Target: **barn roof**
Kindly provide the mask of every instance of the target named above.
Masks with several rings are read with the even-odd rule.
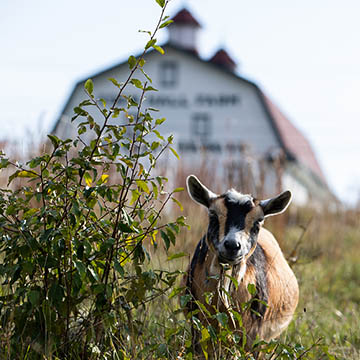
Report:
[[[210,58],[209,62],[222,66],[232,71],[234,71],[236,67],[236,63],[230,56],[227,51],[223,49],[220,49]]]
[[[173,20],[173,24],[182,25],[191,25],[197,27],[201,27],[200,23],[196,20],[190,12],[185,8],[184,8],[178,12],[172,19]]]
[[[324,175],[309,142],[306,138],[281,111],[270,99],[270,98],[261,92],[268,110],[274,122],[274,124],[278,132],[287,151],[302,163],[312,170],[325,185],[327,183]]]

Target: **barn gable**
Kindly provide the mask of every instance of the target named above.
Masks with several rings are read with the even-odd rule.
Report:
[[[205,148],[209,153],[221,161],[226,161],[231,156],[236,156],[234,149],[239,149],[244,144],[249,145],[254,154],[263,156],[281,149],[289,161],[300,166],[309,175],[299,183],[308,188],[315,181],[309,180],[309,176],[314,178],[317,186],[327,190],[326,181],[311,146],[303,135],[285,116],[254,82],[236,74],[234,70],[236,64],[224,49],[220,49],[210,60],[203,60],[194,49],[195,34],[187,33],[192,44],[187,48],[183,42],[171,41],[162,46],[166,52],[164,56],[153,50],[146,55],[145,71],[153,78],[153,86],[161,91],[148,93],[144,105],[160,109],[160,115],[168,119],[163,125],[163,133],[175,134],[176,144],[184,160],[194,158],[193,153]],[[76,124],[70,125],[73,108],[87,97],[83,89],[85,79],[77,83],[52,131],[62,137],[72,137],[76,135]],[[128,73],[128,63],[124,62],[90,76],[94,83],[96,97],[105,99],[110,105],[114,98],[114,88],[107,78],[123,79]],[[197,31],[199,25],[192,23],[191,31]],[[292,170],[290,175],[297,178],[299,171]],[[146,80],[140,72],[134,76]]]

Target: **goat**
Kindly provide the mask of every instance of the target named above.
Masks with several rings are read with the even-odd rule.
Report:
[[[256,338],[268,341],[278,336],[290,323],[298,302],[299,290],[296,277],[286,261],[274,236],[262,226],[265,218],[285,211],[291,201],[291,191],[285,191],[273,198],[265,200],[258,200],[249,195],[242,194],[232,189],[221,195],[216,195],[200,182],[193,174],[187,178],[187,188],[191,198],[208,209],[209,221],[207,233],[197,245],[188,270],[183,279],[187,294],[191,295],[192,300],[187,305],[186,313],[194,311],[197,307],[197,302],[204,304],[208,310],[194,312],[204,326],[210,325],[217,326],[217,322],[209,313],[214,314],[215,309],[228,314],[229,324],[234,331],[243,331],[246,335],[246,350],[250,350]],[[230,307],[242,315],[242,328],[235,324]],[[199,334],[193,334],[194,345],[199,339]],[[250,304],[245,311],[240,305],[245,303]],[[209,293],[213,295],[210,304],[208,299]],[[195,346],[196,352],[202,351],[199,346]]]

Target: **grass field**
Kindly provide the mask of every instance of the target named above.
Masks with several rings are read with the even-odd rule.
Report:
[[[359,244],[360,232],[360,209],[342,210],[332,212],[301,208],[292,205],[285,214],[266,220],[265,227],[272,231],[277,238],[297,277],[300,287],[300,300],[294,319],[287,330],[281,335],[280,344],[300,349],[297,354],[284,352],[280,355],[269,355],[267,359],[339,359],[354,360],[360,358],[360,248]],[[178,295],[171,289],[135,311],[123,327],[127,334],[114,334],[112,347],[104,350],[93,348],[91,359],[128,359],[136,357],[142,359],[184,359],[183,350],[189,340],[189,328],[180,309]],[[206,210],[190,200],[185,191],[177,195],[184,209],[180,214],[186,216],[190,230],[183,229],[174,246],[170,246],[169,253],[165,252],[160,242],[156,252],[151,244],[146,244],[152,260],[144,265],[151,270],[164,271],[185,271],[188,265],[195,246],[206,230],[207,224]],[[167,210],[164,221],[175,218],[181,212],[175,204],[173,208]],[[168,257],[177,253],[185,253],[182,257],[169,261]],[[68,359],[81,359],[80,355],[72,354]],[[181,275],[179,275],[175,286],[179,286]],[[126,352],[119,352],[118,348],[127,348]],[[204,183],[210,174],[204,174]],[[4,180],[0,187],[6,187]],[[51,359],[46,357],[35,357],[41,359]],[[8,175],[3,173],[2,180]]]
[[[360,249],[359,245],[360,231],[360,213],[356,210],[342,210],[335,213],[321,212],[309,209],[297,208],[293,205],[288,214],[282,215],[283,220],[279,221],[275,218],[266,221],[265,226],[275,234],[295,273],[300,285],[300,301],[294,319],[287,330],[281,336],[281,342],[293,346],[297,345],[304,349],[300,358],[305,359],[360,359]],[[192,229],[184,231],[178,240],[175,248],[171,253],[182,252],[191,254],[197,242],[205,232],[207,219],[206,210],[186,198],[187,194],[182,194],[182,200],[185,215]],[[184,257],[171,264],[165,261],[161,251],[155,257],[159,266],[174,268],[186,269],[190,257]],[[164,306],[171,315],[177,304]]]

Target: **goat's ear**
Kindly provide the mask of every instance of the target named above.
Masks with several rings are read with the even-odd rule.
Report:
[[[262,207],[264,214],[265,217],[274,215],[279,214],[285,211],[290,203],[292,198],[292,195],[290,191],[285,191],[275,197],[265,200],[260,201],[260,206]]]
[[[209,208],[211,200],[217,196],[207,188],[200,182],[196,176],[192,175],[191,175],[189,176],[188,176],[186,181],[188,192],[190,196],[194,201],[199,203]]]

